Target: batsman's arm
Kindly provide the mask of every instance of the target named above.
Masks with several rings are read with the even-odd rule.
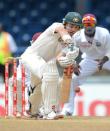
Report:
[[[73,77],[72,76],[71,68],[74,66],[69,65],[71,66],[67,67],[67,74],[65,74],[69,77]],[[70,51],[73,51],[73,45],[71,43],[70,47]]]
[[[65,43],[70,44],[68,43],[72,43],[72,38],[69,34],[65,29],[63,25],[61,26],[56,28],[55,31],[55,32],[60,34],[61,37],[64,42]]]

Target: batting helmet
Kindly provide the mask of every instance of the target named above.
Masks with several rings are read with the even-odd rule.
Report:
[[[85,14],[82,19],[82,24],[96,24],[97,22],[95,15],[91,14]]]
[[[82,27],[82,18],[80,14],[76,12],[68,12],[64,18],[63,19],[63,24],[68,23],[74,24],[79,26]]]

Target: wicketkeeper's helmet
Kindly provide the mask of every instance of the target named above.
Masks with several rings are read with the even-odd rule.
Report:
[[[91,14],[85,14],[82,19],[82,24],[90,24],[88,23],[92,24],[96,24],[97,22],[95,15]]]
[[[69,23],[80,26],[81,28],[82,26],[82,18],[80,14],[76,12],[68,12],[64,18],[63,19],[63,24],[68,23]]]

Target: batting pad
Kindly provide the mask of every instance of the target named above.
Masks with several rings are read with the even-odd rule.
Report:
[[[32,72],[35,76],[40,78],[41,79],[44,72],[47,64],[43,58],[34,54],[23,54],[21,58],[23,59],[21,60],[24,66],[31,71],[31,74]],[[34,58],[33,59],[33,60],[30,59]]]
[[[29,100],[31,104],[31,114],[36,114],[40,111],[39,110],[42,100],[41,87],[41,83],[39,83],[35,88],[33,93],[30,95]]]
[[[45,73],[43,74],[42,87],[41,85],[42,97],[44,106],[44,110],[45,114],[47,114],[53,110],[57,110],[58,103],[57,99],[58,101],[57,97],[59,96],[57,96],[58,88],[58,79],[59,77],[57,73]]]

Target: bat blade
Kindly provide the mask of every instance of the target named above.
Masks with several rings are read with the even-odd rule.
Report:
[[[72,71],[71,73],[72,67],[71,66],[67,68],[65,72],[64,70],[63,77],[63,79],[61,84],[60,95],[60,103],[64,103],[68,102],[69,97],[70,93],[70,89],[72,76]]]
[[[72,71],[73,67],[71,64],[67,69],[64,69],[63,78],[63,80],[61,84],[60,97],[60,103],[63,104],[68,102],[70,93],[70,89],[72,76],[73,70]],[[69,49],[70,47],[70,51],[73,51],[73,44],[70,44]]]

